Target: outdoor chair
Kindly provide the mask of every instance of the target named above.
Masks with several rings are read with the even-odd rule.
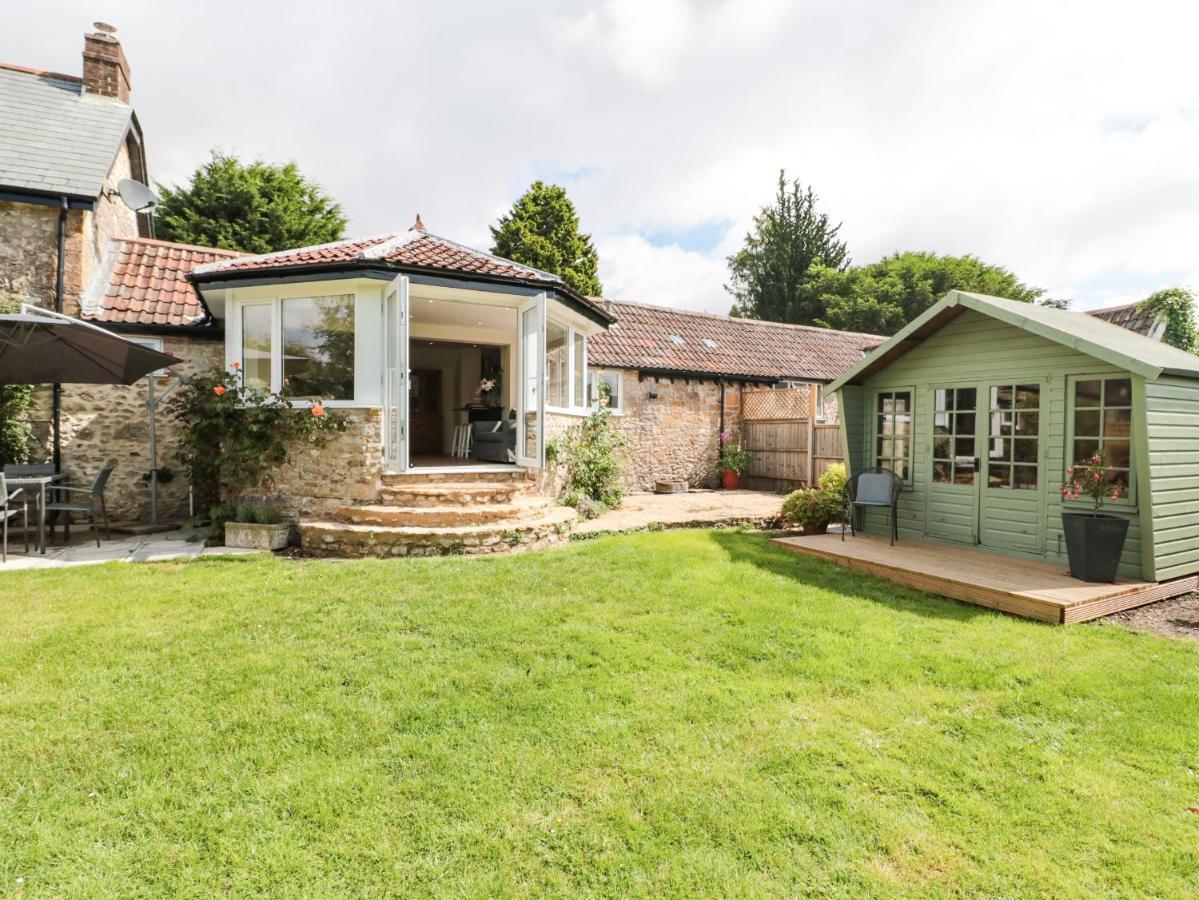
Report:
[[[97,510],[104,525],[106,538],[111,539],[104,496],[106,483],[113,470],[111,465],[101,470],[94,480],[90,487],[64,486],[56,485],[53,490],[62,498],[65,494],[66,499],[46,504],[47,513],[64,513],[64,540],[69,542],[70,532],[70,518],[72,513],[88,514],[90,527],[99,548],[100,540],[97,524]],[[51,540],[56,523],[51,522]],[[74,500],[69,499],[72,494],[82,496]]]
[[[23,520],[26,555],[29,551],[28,526],[28,508],[27,501],[22,498],[18,504],[18,500],[24,492],[19,488],[9,492],[5,475],[0,472],[0,520],[2,520],[2,544],[0,544],[0,562],[7,563],[9,520],[19,514],[23,515]]]
[[[859,512],[869,508],[886,508],[888,512],[888,528],[891,546],[897,541],[897,504],[903,481],[890,470],[878,467],[865,469],[854,474],[846,484],[848,513],[851,534],[856,537],[855,521]],[[845,534],[843,526],[841,538],[844,542]]]

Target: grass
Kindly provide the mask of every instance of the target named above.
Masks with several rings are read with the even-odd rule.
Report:
[[[0,892],[23,896],[273,894],[560,895],[1195,895],[1199,884],[1199,744],[1199,654],[1190,646],[1105,625],[1049,627],[923,595],[780,551],[757,534],[691,531],[606,538],[516,558],[298,563],[266,557],[18,572],[0,575]]]

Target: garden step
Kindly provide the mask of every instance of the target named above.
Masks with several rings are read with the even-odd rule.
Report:
[[[445,482],[432,484],[416,483],[393,485],[384,484],[380,492],[384,504],[405,507],[456,506],[471,506],[511,503],[516,496],[525,490],[525,485],[516,482],[498,483]]]
[[[420,470],[401,473],[384,473],[381,477],[381,483],[386,486],[398,486],[412,484],[471,483],[516,483],[522,486],[530,486],[535,483],[535,474],[532,470],[516,467],[484,469],[455,468],[448,471],[433,472]]]
[[[316,556],[361,557],[423,556],[519,552],[565,542],[577,517],[575,510],[567,507],[554,506],[514,521],[470,525],[429,527],[376,525],[329,521],[300,522],[299,528],[303,548]]]
[[[553,501],[548,498],[534,496],[514,498],[513,502],[463,506],[454,505],[442,506],[401,506],[377,504],[343,507],[338,514],[338,518],[346,522],[368,525],[413,526],[429,527],[474,525],[515,520],[541,513],[553,506]]]

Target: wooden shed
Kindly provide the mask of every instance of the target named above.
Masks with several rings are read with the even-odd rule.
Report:
[[[831,385],[839,395],[846,462],[850,470],[878,465],[899,473],[906,482],[899,501],[899,537],[981,548],[998,554],[1066,563],[1060,513],[1088,505],[1064,501],[1059,494],[1066,466],[1101,449],[1125,487],[1124,496],[1104,509],[1131,520],[1120,564],[1120,576],[1157,583],[1199,573],[1199,358],[1091,316],[954,290]],[[867,516],[866,530],[884,534],[884,517]]]

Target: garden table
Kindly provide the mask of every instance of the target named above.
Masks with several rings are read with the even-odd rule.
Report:
[[[9,485],[31,491],[36,488],[38,499],[38,549],[41,554],[46,554],[45,529],[45,511],[47,486],[63,479],[65,472],[40,476],[11,476],[6,479]]]

